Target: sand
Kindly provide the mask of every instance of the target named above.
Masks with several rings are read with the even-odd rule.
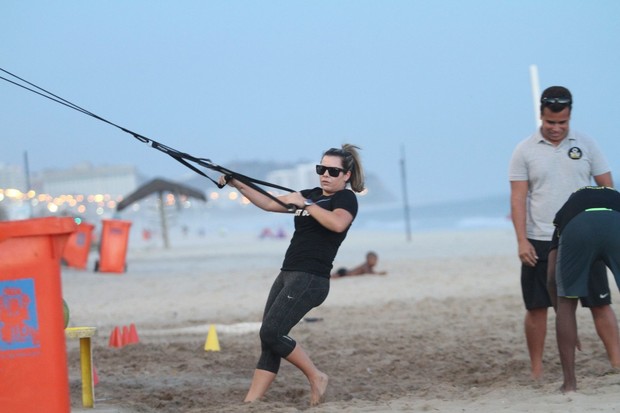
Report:
[[[309,408],[309,388],[303,374],[286,362],[264,400],[250,404],[242,403],[259,353],[258,331],[263,305],[288,243],[288,239],[260,239],[254,234],[231,233],[177,241],[170,249],[143,245],[129,248],[127,273],[113,274],[62,268],[63,294],[71,309],[71,326],[97,326],[93,344],[93,357],[99,380],[95,388],[96,412],[291,412],[304,411],[337,412],[620,412],[620,374],[611,374],[605,351],[595,332],[589,311],[577,310],[583,351],[577,355],[578,393],[560,394],[561,372],[553,328],[554,316],[551,310],[545,354],[545,378],[539,382],[532,382],[522,325],[524,313],[519,286],[519,269],[513,231],[502,229],[415,233],[409,242],[404,234],[391,232],[365,232],[352,229],[335,262],[335,267],[359,265],[368,249],[379,253],[378,269],[389,271],[387,276],[361,276],[332,280],[329,298],[290,333],[305,348],[317,366],[331,377],[325,403],[316,408]],[[72,409],[81,411],[78,343],[68,341]],[[108,346],[113,327],[133,324],[137,327],[139,343],[115,349]],[[220,352],[204,350],[210,325],[215,325]],[[614,291],[614,302],[620,302]]]

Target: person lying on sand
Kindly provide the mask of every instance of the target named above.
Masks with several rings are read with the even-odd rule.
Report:
[[[353,269],[341,268],[331,275],[332,278],[347,276],[352,276],[368,274],[381,275],[385,275],[388,273],[385,271],[375,271],[374,268],[378,261],[378,256],[375,252],[371,251],[366,254],[366,261]]]

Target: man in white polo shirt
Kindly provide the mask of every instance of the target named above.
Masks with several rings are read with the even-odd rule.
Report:
[[[527,344],[530,357],[532,378],[541,379],[543,372],[542,359],[547,326],[547,310],[552,304],[546,287],[547,257],[554,228],[553,221],[555,214],[574,191],[584,186],[590,185],[592,177],[598,186],[613,187],[610,169],[606,160],[593,139],[569,129],[572,106],[572,96],[569,90],[558,85],[545,89],[541,97],[540,116],[542,123],[540,129],[517,145],[510,162],[509,175],[511,187],[511,215],[518,243],[518,254],[521,261],[521,284],[526,313],[524,325]],[[620,368],[620,339],[616,317],[610,306],[611,301],[607,277],[589,277],[593,280],[605,280],[601,283],[590,283],[588,297],[581,300],[582,306],[589,307],[593,316],[597,332],[604,344],[612,366]],[[598,262],[592,268],[593,272],[606,272],[605,264]]]

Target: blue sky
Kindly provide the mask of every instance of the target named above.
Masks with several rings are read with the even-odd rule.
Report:
[[[412,1],[29,1],[5,0],[0,7],[0,67],[14,73],[116,123],[175,148],[223,165],[235,160],[318,161],[323,150],[347,141],[361,146],[365,169],[379,176],[396,193],[401,187],[399,163],[403,147],[407,162],[409,201],[416,204],[509,193],[507,167],[514,146],[534,131],[535,122],[530,83],[529,65],[538,65],[541,89],[553,85],[565,85],[575,94],[572,128],[593,136],[606,154],[616,177],[620,180],[620,2],[612,0]],[[114,128],[0,80],[0,164],[20,164],[27,150],[32,170],[68,167],[87,160],[95,165],[135,164],[144,175],[177,179],[190,172],[179,163]]]

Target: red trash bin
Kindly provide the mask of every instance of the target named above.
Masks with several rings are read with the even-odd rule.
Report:
[[[100,258],[95,265],[95,271],[105,272],[122,273],[126,271],[126,256],[131,222],[122,220],[113,220],[102,220],[102,226],[100,248],[99,247]]]
[[[60,273],[60,261],[65,243],[77,225],[72,218],[37,218],[28,220],[0,222],[0,410],[15,413],[47,412],[54,413],[70,413],[69,386]]]
[[[94,229],[94,225],[83,222],[77,225],[76,231],[70,235],[63,252],[62,261],[66,266],[82,269],[86,269],[89,254],[92,241],[92,233]]]

